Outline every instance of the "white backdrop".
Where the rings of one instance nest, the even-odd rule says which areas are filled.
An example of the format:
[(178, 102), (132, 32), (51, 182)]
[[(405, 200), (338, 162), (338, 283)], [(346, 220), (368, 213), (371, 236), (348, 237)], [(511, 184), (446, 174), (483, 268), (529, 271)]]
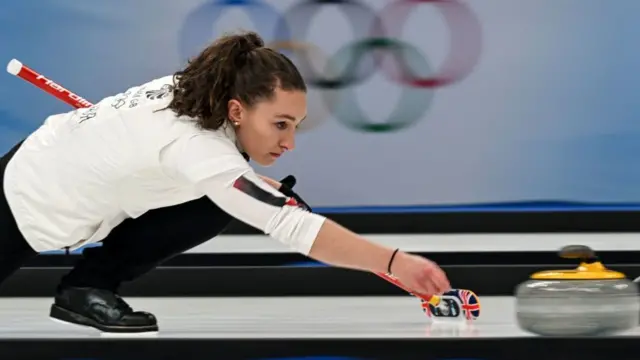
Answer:
[[(455, 64), (471, 62), (470, 72), (452, 84), (420, 88), (396, 82), (381, 68), (368, 68), (372, 58), (365, 53), (354, 73), (372, 69), (371, 76), (359, 83), (329, 92), (310, 85), (311, 119), (318, 126), (298, 136), (297, 149), (271, 168), (260, 171), (277, 178), (293, 172), (299, 179), (299, 191), (315, 207), (396, 206), (466, 205), (536, 201), (565, 201), (620, 204), (640, 201), (640, 148), (638, 95), (640, 52), (634, 35), (640, 32), (640, 1), (632, 0), (580, 0), (460, 0), (470, 15), (457, 8), (449, 9), (449, 24), (441, 9), (426, 3), (415, 7), (404, 22), (392, 22), (389, 28), (395, 32), (386, 41), (403, 41), (408, 65), (416, 74), (427, 76)], [(333, 75), (351, 59), (345, 45), (372, 38), (371, 34), (355, 29), (369, 17), (355, 6), (345, 14), (343, 5), (323, 5), (308, 21), (308, 33), (295, 32), (291, 39), (282, 39), (275, 31), (279, 16), (304, 0), (264, 0), (274, 11), (262, 10), (256, 19), (248, 6), (226, 7), (217, 19), (210, 0), (79, 1), (73, 0), (9, 0), (0, 11), (0, 59), (19, 58), (92, 101), (177, 69), (191, 55), (222, 32), (239, 28), (259, 30), (267, 41), (293, 41), (317, 47), (325, 56), (336, 56)], [(0, 144), (6, 149), (44, 120), (45, 115), (69, 108), (32, 87), (6, 75), (0, 81)], [(335, 114), (354, 122), (358, 106), (368, 122), (381, 123), (402, 100), (399, 110), (421, 112), (413, 126), (386, 132), (367, 132), (347, 127)], [(378, 14), (389, 14), (381, 9), (392, 0), (360, 0)], [(311, 57), (317, 70), (327, 68), (325, 57), (317, 54)], [(331, 96), (339, 104), (326, 108), (321, 96)], [(298, 28), (302, 14), (289, 23)], [(32, 21), (25, 21), (18, 13), (28, 13)], [(453, 48), (456, 55), (446, 60)]]

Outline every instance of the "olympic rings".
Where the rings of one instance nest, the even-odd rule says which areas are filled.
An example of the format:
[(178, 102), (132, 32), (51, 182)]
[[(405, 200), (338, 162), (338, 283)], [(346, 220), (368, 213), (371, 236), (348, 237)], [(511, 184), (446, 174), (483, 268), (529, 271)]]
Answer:
[[(391, 0), (381, 11), (376, 12), (361, 0), (301, 0), (280, 13), (263, 0), (209, 0), (188, 15), (181, 33), (181, 54), (185, 56), (210, 41), (207, 28), (221, 16), (224, 8), (238, 6), (244, 7), (255, 26), (272, 48), (294, 52), (294, 61), (311, 89), (321, 90), (324, 104), (338, 120), (350, 128), (367, 131), (397, 131), (416, 121), (426, 112), (434, 97), (433, 89), (461, 81), (471, 73), (479, 60), (482, 46), (481, 24), (469, 7), (458, 0)], [(438, 69), (433, 69), (416, 48), (400, 40), (403, 24), (409, 18), (413, 7), (422, 4), (431, 4), (442, 14), (450, 32), (450, 47), (444, 62)], [(324, 68), (319, 70), (311, 64), (318, 58), (318, 48), (305, 41), (313, 18), (322, 7), (328, 5), (339, 7), (348, 20), (356, 37), (355, 42), (344, 45), (334, 56), (320, 55), (326, 62)], [(390, 119), (383, 124), (374, 124), (366, 119), (357, 104), (352, 87), (365, 81), (375, 73), (378, 68), (391, 80), (403, 85), (401, 99)], [(316, 54), (309, 52), (313, 48)]]

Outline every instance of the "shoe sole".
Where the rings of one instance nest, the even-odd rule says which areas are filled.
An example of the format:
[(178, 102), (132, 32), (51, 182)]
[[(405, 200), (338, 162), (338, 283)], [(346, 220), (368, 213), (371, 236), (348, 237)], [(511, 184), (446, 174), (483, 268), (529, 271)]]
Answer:
[(106, 333), (126, 334), (127, 333), (143, 333), (158, 332), (158, 325), (144, 326), (118, 326), (104, 325), (97, 322), (96, 321), (84, 316), (68, 310), (53, 304), (50, 310), (50, 318), (69, 324), (73, 324), (82, 326), (91, 327)]

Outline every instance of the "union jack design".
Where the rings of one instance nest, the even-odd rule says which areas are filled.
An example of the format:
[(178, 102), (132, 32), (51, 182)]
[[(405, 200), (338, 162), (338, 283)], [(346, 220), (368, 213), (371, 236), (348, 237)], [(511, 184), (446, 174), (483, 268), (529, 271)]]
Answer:
[(469, 290), (457, 290), (459, 299), (461, 300), (461, 307), (463, 312), (468, 320), (474, 320), (478, 318), (480, 314), (480, 305), (478, 297), (475, 293)]

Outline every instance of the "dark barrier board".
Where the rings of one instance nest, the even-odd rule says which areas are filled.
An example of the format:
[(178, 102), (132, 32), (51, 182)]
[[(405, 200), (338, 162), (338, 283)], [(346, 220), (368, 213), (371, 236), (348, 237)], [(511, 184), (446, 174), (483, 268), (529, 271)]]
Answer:
[[(640, 211), (539, 211), (529, 212), (515, 211), (463, 212), (384, 213), (335, 213), (323, 214), (352, 230), (363, 234), (367, 233), (374, 234), (459, 233), (522, 233), (557, 232), (640, 232)], [(227, 229), (226, 234), (259, 234), (255, 229), (236, 221)]]
[[(156, 297), (171, 296), (345, 296), (368, 295), (395, 295), (406, 294), (393, 285), (371, 273), (327, 267), (161, 267), (122, 287), (121, 292), (123, 296), (152, 296)], [(456, 266), (443, 266), (454, 287), (472, 290), (480, 296), (499, 295), (512, 295), (517, 285), (527, 279), (534, 272), (551, 268), (558, 269), (574, 268), (576, 266), (520, 265), (478, 265)], [(20, 270), (5, 282), (0, 289), (0, 296), (52, 296), (59, 279), (67, 272), (68, 268), (25, 268)], [(611, 269), (623, 272), (632, 279), (640, 275), (640, 265), (614, 265)]]
[(587, 360), (636, 360), (640, 349), (640, 341), (636, 338), (560, 338), (524, 337), (520, 338), (450, 338), (428, 339), (320, 339), (316, 340), (304, 339), (299, 340), (277, 339), (227, 339), (221, 340), (197, 339), (106, 339), (94, 338), (74, 340), (0, 340), (0, 357), (15, 360), (80, 360), (197, 360), (201, 359), (252, 360), (389, 360), (417, 359), (424, 360)]
[[(293, 253), (189, 253), (180, 255), (166, 261), (162, 266), (168, 267), (241, 267), (306, 266), (323, 265), (303, 255), (291, 252)], [(416, 252), (413, 253), (426, 257), (442, 266), (455, 265), (526, 265), (549, 264), (577, 265), (576, 259), (561, 259), (556, 252), (546, 251), (520, 251), (516, 252)], [(78, 261), (80, 255), (74, 254), (59, 254), (54, 255), (41, 255), (28, 262), (24, 267), (70, 267)], [(640, 263), (640, 251), (598, 251), (597, 255), (607, 266), (611, 264), (625, 264)], [(482, 248), (480, 243), (477, 248)], [(638, 240), (640, 244), (640, 234)]]

